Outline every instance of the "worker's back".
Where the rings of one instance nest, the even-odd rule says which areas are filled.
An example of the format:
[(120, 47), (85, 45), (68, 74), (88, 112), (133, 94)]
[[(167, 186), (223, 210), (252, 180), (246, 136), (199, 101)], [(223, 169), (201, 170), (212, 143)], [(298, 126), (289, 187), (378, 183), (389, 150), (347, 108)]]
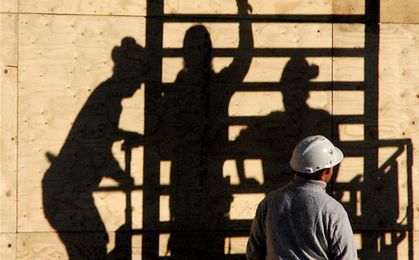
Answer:
[(321, 181), (297, 179), (287, 186), (268, 195), (264, 201), (259, 205), (256, 218), (252, 225), (252, 229), (247, 252), (248, 259), (273, 259), (356, 259), (356, 255), (350, 255), (356, 252), (351, 227), (346, 213), (341, 204), (334, 199), (325, 192), (326, 183)]

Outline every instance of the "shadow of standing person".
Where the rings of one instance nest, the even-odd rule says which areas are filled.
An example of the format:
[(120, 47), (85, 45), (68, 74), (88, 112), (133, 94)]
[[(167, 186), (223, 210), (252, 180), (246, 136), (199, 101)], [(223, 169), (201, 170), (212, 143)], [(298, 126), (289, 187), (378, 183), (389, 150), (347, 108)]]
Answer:
[(239, 177), (242, 183), (254, 183), (252, 179), (246, 179), (243, 165), (243, 161), (246, 157), (261, 158), (263, 167), (264, 183), (267, 192), (274, 190), (286, 184), (291, 180), (293, 173), (288, 163), (295, 145), (302, 139), (308, 136), (319, 134), (331, 138), (332, 133), (331, 116), (327, 111), (323, 110), (310, 108), (307, 103), (309, 96), (309, 92), (310, 80), (316, 78), (319, 72), (317, 65), (309, 65), (304, 56), (293, 56), (285, 66), (280, 82), (280, 87), (283, 98), (284, 112), (275, 111), (264, 117), (255, 120), (253, 124), (241, 132), (236, 142), (243, 155), (237, 162)]
[[(230, 99), (234, 92), (234, 84), (240, 84), (247, 72), (251, 61), (251, 51), (253, 47), (253, 40), (250, 21), (242, 18), (239, 25), (239, 42), (238, 51), (231, 64), (217, 73), (212, 69), (212, 45), (209, 32), (204, 26), (198, 25), (191, 27), (186, 32), (183, 45), (184, 67), (178, 74), (175, 83), (166, 90), (162, 99), (159, 127), (162, 158), (171, 161), (170, 184), (170, 210), (171, 222), (176, 230), (170, 236), (168, 248), (173, 259), (223, 259), (224, 253), (224, 238), (223, 233), (215, 231), (222, 229), (226, 224), (232, 196), (229, 190), (229, 180), (222, 176), (223, 150), (228, 141), (228, 106)], [(250, 8), (246, 0), (237, 0), (239, 15), (245, 16)]]
[(115, 141), (124, 140), (127, 146), (137, 146), (141, 144), (143, 139), (140, 134), (123, 130), (118, 128), (119, 121), (122, 110), (122, 100), (131, 97), (140, 87), (147, 69), (144, 50), (133, 38), (125, 37), (119, 45), (112, 50), (112, 58), (114, 62), (113, 75), (97, 87), (89, 97), (76, 118), (62, 148), (57, 156), (47, 152), (47, 156), (51, 163), (42, 180), (44, 213), (50, 224), (54, 227), (65, 246), (70, 259), (105, 259), (108, 238), (104, 224), (94, 202), (93, 193), (104, 176), (114, 179), (124, 188), (128, 188), (133, 182), (132, 178), (123, 172), (112, 153), (112, 146)]

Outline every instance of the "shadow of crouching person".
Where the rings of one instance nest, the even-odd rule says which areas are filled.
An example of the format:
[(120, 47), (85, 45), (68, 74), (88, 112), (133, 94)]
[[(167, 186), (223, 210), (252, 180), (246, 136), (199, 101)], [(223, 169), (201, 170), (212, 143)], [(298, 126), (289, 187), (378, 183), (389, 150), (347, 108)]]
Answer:
[(103, 177), (108, 177), (117, 181), (124, 189), (132, 185), (133, 181), (121, 168), (112, 153), (112, 146), (115, 141), (123, 140), (131, 146), (137, 146), (141, 144), (143, 139), (139, 133), (125, 131), (118, 128), (119, 121), (122, 110), (122, 100), (131, 97), (140, 87), (148, 68), (146, 64), (145, 51), (134, 39), (128, 37), (123, 39), (120, 46), (115, 47), (112, 51), (112, 58), (114, 62), (113, 75), (97, 87), (90, 96), (76, 118), (63, 146), (57, 156), (47, 153), (47, 157), (51, 163), (42, 180), (44, 213), (50, 224), (54, 227), (65, 246), (70, 259), (105, 259), (108, 238), (104, 224), (94, 202), (93, 192), (98, 186)]

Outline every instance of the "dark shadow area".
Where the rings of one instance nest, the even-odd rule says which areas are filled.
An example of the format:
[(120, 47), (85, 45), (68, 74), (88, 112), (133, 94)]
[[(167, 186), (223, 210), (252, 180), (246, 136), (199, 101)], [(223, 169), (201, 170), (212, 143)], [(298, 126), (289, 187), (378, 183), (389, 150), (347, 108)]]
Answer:
[[(143, 259), (244, 259), (244, 254), (232, 254), (228, 239), (248, 236), (251, 219), (231, 219), (229, 215), (235, 194), (265, 194), (288, 183), (292, 176), (288, 163), (292, 150), (297, 142), (308, 135), (321, 134), (328, 137), (350, 157), (363, 158), (363, 172), (347, 183), (334, 181), (327, 189), (346, 207), (356, 234), (360, 235), (362, 247), (358, 252), (361, 259), (397, 259), (398, 245), (406, 237), (409, 259), (413, 259), (413, 224), (411, 167), (412, 163), (412, 146), (410, 140), (380, 140), (378, 134), (378, 84), (379, 0), (367, 2), (365, 15), (252, 15), (247, 0), (237, 0), (238, 13), (233, 15), (205, 14), (165, 14), (163, 0), (147, 0), (146, 50), (127, 37), (111, 52), (115, 63), (114, 74), (95, 89), (78, 115), (59, 155), (47, 154), (51, 164), (43, 179), (43, 194), (45, 215), (64, 243), (71, 258), (76, 260), (80, 256), (90, 259), (131, 259), (133, 235), (141, 235), (141, 253)], [(365, 24), (365, 47), (359, 48), (254, 48), (252, 23), (326, 23)], [(238, 48), (213, 48), (210, 34), (204, 25), (193, 25), (185, 33), (182, 48), (163, 48), (163, 24), (172, 22), (221, 23), (234, 23), (239, 25)], [(107, 237), (105, 227), (94, 203), (92, 193), (96, 191), (121, 191), (126, 193), (126, 223), (116, 232), (116, 248), (110, 253), (106, 253)], [(272, 112), (265, 116), (230, 116), (229, 109), (232, 97), (237, 91), (282, 92), (284, 110)], [(359, 57), (364, 59), (364, 81), (314, 82), (319, 74), (319, 66), (306, 61), (312, 57)], [(332, 115), (323, 110), (311, 108), (307, 103), (310, 93), (318, 91), (322, 92), (357, 91), (364, 91), (364, 114)], [(145, 86), (145, 136), (119, 129), (118, 124), (122, 110), (121, 101), (132, 96), (143, 82)], [(283, 71), (278, 68), (278, 82), (243, 82), (254, 57), (285, 57), (289, 59)], [(133, 186), (130, 176), (131, 148), (144, 144), (144, 186)], [(131, 193), (134, 189), (143, 191), (143, 223), (141, 230), (132, 229), (131, 202)], [(182, 57), (184, 62), (174, 83), (162, 83), (163, 61), (165, 57)], [(341, 141), (340, 125), (363, 125), (364, 137), (359, 141)], [(250, 159), (262, 160), (263, 184), (246, 176), (244, 162)], [(111, 150), (113, 143), (119, 140), (125, 140), (126, 166), (123, 171), (113, 157)], [(239, 183), (234, 185), (223, 171), (224, 162), (235, 160)], [(219, 72), (215, 72), (212, 65), (214, 57), (232, 57), (233, 61)], [(160, 219), (162, 196), (169, 196), (169, 221)], [(162, 161), (170, 162), (170, 184), (161, 184)], [(109, 177), (119, 182), (121, 187), (97, 187), (102, 177)], [(395, 152), (379, 165), (379, 149), (394, 148)], [(230, 126), (246, 126), (235, 140), (229, 140)], [(400, 190), (400, 178), (406, 180), (405, 190)], [(404, 170), (398, 161), (405, 158)], [(338, 168), (336, 176), (346, 174)], [(162, 240), (162, 235), (169, 236), (168, 241)], [(408, 209), (401, 210), (406, 202)], [(167, 248), (162, 249), (166, 241)]]
[[(229, 179), (224, 177), (222, 172), (225, 153), (228, 142), (228, 108), (231, 97), (235, 91), (234, 87), (242, 82), (250, 66), (253, 43), (252, 33), (249, 20), (243, 19), (239, 25), (239, 40), (238, 53), (230, 65), (217, 73), (212, 69), (212, 44), (209, 32), (203, 25), (197, 25), (189, 28), (185, 35), (182, 49), (184, 65), (173, 84), (165, 89), (158, 112), (159, 118), (157, 128), (161, 159), (171, 161), (170, 182), (170, 188), (168, 194), (170, 198), (170, 205), (171, 227), (176, 230), (170, 236), (168, 248), (173, 259), (224, 259), (224, 237), (214, 233), (218, 228), (228, 226), (228, 215), (232, 198)], [(240, 1), (238, 5), (239, 15), (246, 15), (249, 7), (246, 1)]]
[(118, 128), (119, 121), (122, 110), (121, 100), (131, 97), (140, 87), (147, 69), (144, 49), (131, 38), (124, 38), (120, 45), (111, 50), (114, 63), (113, 75), (94, 89), (75, 120), (66, 140), (59, 153), (55, 155), (48, 153), (47, 156), (51, 163), (50, 168), (46, 171), (42, 182), (43, 192), (43, 203), (45, 215), (50, 224), (55, 228), (59, 236), (66, 247), (70, 259), (106, 259), (108, 238), (104, 224), (94, 203), (93, 194), (103, 177), (111, 178), (118, 182), (123, 190), (132, 186), (132, 178), (119, 165), (112, 153), (112, 146), (115, 141), (124, 140), (124, 147), (133, 147), (142, 144), (143, 137), (137, 133), (125, 131)]
[(264, 186), (268, 192), (283, 186), (287, 184), (293, 177), (293, 172), (289, 165), (289, 159), (296, 144), (305, 137), (312, 135), (319, 134), (331, 138), (332, 134), (331, 116), (327, 111), (310, 108), (306, 103), (309, 96), (310, 84), (310, 80), (318, 77), (318, 65), (309, 65), (305, 57), (295, 55), (292, 57), (283, 70), (282, 75), (278, 89), (282, 92), (283, 98), (283, 103), (285, 111), (279, 112), (273, 112), (266, 116), (254, 119), (247, 129), (242, 131), (234, 143), (238, 148), (239, 154), (242, 154), (242, 158), (237, 158), (237, 168), (241, 183), (252, 183), (252, 181), (245, 178), (243, 162), (244, 158), (258, 158), (262, 160)]
[[(413, 259), (413, 218), (412, 171), (412, 163), (413, 153), (411, 139), (401, 139), (397, 140), (383, 140), (364, 142), (348, 142), (342, 143), (342, 147), (345, 152), (346, 156), (362, 157), (366, 160), (378, 155), (378, 150), (391, 148), (391, 154), (377, 167), (367, 168), (365, 161), (364, 171), (347, 183), (334, 183), (333, 192), (336, 199), (340, 200), (349, 214), (355, 233), (361, 236), (362, 248), (358, 253), (360, 259), (399, 259), (398, 255), (402, 249), (398, 248), (399, 244), (405, 239), (408, 259)], [(347, 198), (343, 199), (346, 192)]]
[[(168, 223), (158, 222), (159, 202), (147, 204), (144, 213), (156, 222), (146, 220), (144, 228), (150, 231), (143, 238), (144, 256), (153, 259), (158, 258), (159, 232), (170, 232), (169, 249), (171, 255), (159, 258), (182, 259), (188, 258), (229, 259), (243, 259), (244, 254), (231, 254), (226, 241), (231, 238), (247, 236), (250, 225), (250, 220), (233, 220), (226, 214), (235, 194), (267, 193), (287, 183), (291, 177), (288, 161), (293, 147), (303, 137), (314, 134), (322, 134), (332, 139), (348, 157), (363, 157), (363, 171), (349, 183), (333, 182), (327, 190), (345, 205), (362, 246), (359, 252), (361, 259), (397, 259), (398, 245), (406, 236), (409, 259), (413, 257), (412, 223), (411, 163), (412, 157), (410, 140), (380, 140), (378, 134), (378, 92), (379, 16), (380, 2), (376, 0), (366, 2), (364, 15), (261, 15), (243, 14), (239, 6), (246, 1), (239, 1), (238, 15), (209, 14), (164, 14), (163, 1), (149, 1), (148, 46), (160, 62), (165, 57), (184, 57), (184, 67), (178, 75), (175, 83), (163, 83), (157, 79), (163, 73), (161, 63), (153, 67), (156, 78), (147, 84), (148, 90), (146, 112), (146, 137), (157, 132), (166, 137), (160, 137), (160, 150), (146, 145), (146, 158), (144, 193), (146, 200), (155, 201), (162, 195), (169, 195), (171, 219)], [(365, 25), (364, 47), (342, 48), (253, 48), (252, 36), (251, 23), (290, 23), (337, 23)], [(163, 48), (163, 24), (168, 23), (236, 23), (240, 25), (239, 48), (211, 48), (210, 36), (204, 26), (193, 26), (186, 32), (183, 48)], [(281, 91), (283, 98), (284, 111), (275, 111), (266, 116), (252, 116), (230, 117), (227, 110), (232, 96), (236, 91)], [(308, 64), (307, 59), (313, 57), (358, 57), (364, 60), (364, 81), (347, 81), (325, 82), (313, 81), (319, 74), (317, 64)], [(307, 106), (309, 92), (321, 91), (340, 92), (338, 91), (364, 91), (364, 114), (332, 115), (325, 111)], [(253, 57), (286, 57), (290, 59), (283, 71), (278, 71), (279, 83), (264, 82), (264, 78), (255, 83), (243, 82)], [(244, 162), (248, 159), (261, 159), (263, 171), (263, 184), (245, 176)], [(363, 125), (364, 139), (360, 141), (341, 141), (340, 125)], [(158, 181), (160, 160), (172, 161), (170, 186), (162, 187)], [(223, 163), (228, 160), (235, 160), (240, 183), (233, 184), (223, 177)], [(218, 74), (211, 71), (211, 57), (234, 57), (233, 63)], [(399, 150), (378, 168), (378, 151), (387, 146)], [(246, 126), (235, 141), (229, 140), (229, 126)], [(399, 190), (399, 182), (405, 172), (407, 190)], [(401, 169), (397, 162), (401, 159), (406, 159), (406, 169)], [(338, 167), (336, 176), (345, 175)], [(240, 68), (233, 69), (241, 57)], [(407, 210), (403, 211), (402, 203), (408, 203)], [(408, 198), (401, 203), (400, 198)], [(196, 72), (190, 67), (199, 68)]]

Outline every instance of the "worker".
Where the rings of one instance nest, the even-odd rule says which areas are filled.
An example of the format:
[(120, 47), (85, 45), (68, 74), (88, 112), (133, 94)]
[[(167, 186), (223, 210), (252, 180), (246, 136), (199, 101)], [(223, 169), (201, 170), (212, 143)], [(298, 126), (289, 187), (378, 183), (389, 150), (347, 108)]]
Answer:
[(348, 216), (342, 205), (328, 194), (325, 189), (333, 174), (333, 167), (340, 163), (344, 157), (342, 151), (331, 143), (326, 137), (319, 135), (306, 137), (297, 144), (291, 156), (290, 165), (294, 172), (294, 179), (286, 186), (270, 193), (258, 206), (256, 214), (252, 224), (246, 252), (247, 259), (353, 259), (357, 259), (357, 253), (353, 233)]

